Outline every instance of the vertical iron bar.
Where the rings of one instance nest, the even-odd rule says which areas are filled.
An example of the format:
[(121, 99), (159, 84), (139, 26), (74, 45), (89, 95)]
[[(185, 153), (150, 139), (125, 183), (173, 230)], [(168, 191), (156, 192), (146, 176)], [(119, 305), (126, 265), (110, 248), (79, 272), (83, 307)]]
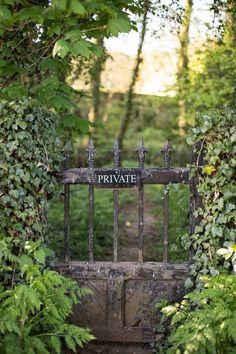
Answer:
[[(93, 261), (94, 259), (94, 186), (91, 182), (89, 185), (89, 222), (88, 239), (89, 257), (89, 261)], [(94, 145), (92, 139), (91, 139), (88, 146), (87, 152), (88, 164), (90, 169), (93, 169), (94, 165), (95, 150)]]
[[(138, 192), (138, 261), (143, 263), (144, 259), (143, 253), (144, 247), (144, 190), (142, 181), (140, 181), (140, 184)], [(145, 153), (146, 155), (147, 151), (145, 148), (143, 140), (142, 140), (139, 146), (138, 151), (138, 158), (139, 168), (142, 169), (144, 168), (145, 158)]]
[[(69, 215), (70, 195), (70, 188), (69, 184), (65, 184), (64, 187), (64, 262), (67, 263), (68, 263), (70, 258), (69, 251)], [(63, 166), (64, 170), (68, 169), (69, 163), (69, 151), (65, 151), (65, 155), (63, 163)]]
[[(114, 206), (113, 225), (113, 262), (117, 262), (118, 260), (118, 247), (119, 227), (119, 192), (118, 190), (114, 190), (113, 195), (114, 193)], [(118, 168), (120, 164), (120, 154), (121, 150), (120, 150), (118, 142), (116, 141), (113, 148), (113, 164), (114, 168)]]
[[(164, 203), (163, 201), (164, 207), (164, 213), (163, 232), (163, 262), (167, 262), (168, 260), (168, 245), (169, 217), (169, 186), (165, 186), (163, 191), (164, 195)], [(161, 151), (163, 153), (164, 167), (165, 168), (170, 168), (170, 160), (172, 151), (172, 147), (167, 140), (165, 145)]]

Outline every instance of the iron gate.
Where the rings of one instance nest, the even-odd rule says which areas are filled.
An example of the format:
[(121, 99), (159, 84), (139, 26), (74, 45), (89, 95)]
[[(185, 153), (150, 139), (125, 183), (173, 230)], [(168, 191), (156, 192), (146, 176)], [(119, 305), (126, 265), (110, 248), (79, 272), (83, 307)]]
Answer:
[[(95, 148), (91, 140), (87, 149), (88, 157), (88, 168), (68, 168), (67, 160), (65, 169), (58, 174), (58, 182), (64, 185), (64, 262), (56, 267), (63, 273), (75, 279), (83, 286), (91, 288), (94, 294), (83, 299), (81, 304), (75, 308), (72, 320), (76, 324), (89, 326), (99, 341), (126, 342), (138, 343), (159, 341), (161, 334), (160, 323), (160, 316), (155, 307), (155, 303), (162, 298), (166, 298), (172, 301), (177, 301), (184, 295), (184, 282), (188, 273), (188, 263), (174, 264), (169, 262), (168, 258), (169, 200), (169, 192), (167, 185), (173, 183), (188, 184), (190, 188), (189, 233), (193, 232), (196, 222), (193, 212), (198, 207), (199, 199), (196, 189), (196, 178), (190, 178), (188, 168), (170, 168), (171, 146), (167, 141), (162, 151), (164, 164), (164, 168), (144, 168), (146, 150), (142, 140), (138, 150), (138, 168), (120, 168), (120, 149), (116, 142), (113, 149), (113, 168), (94, 168)], [(144, 255), (144, 188), (145, 184), (159, 184), (164, 185), (163, 205), (164, 210), (163, 237), (163, 262), (145, 262)], [(88, 184), (89, 202), (88, 244), (89, 248), (88, 261), (71, 260), (69, 253), (69, 232), (70, 188), (71, 184)], [(113, 190), (114, 196), (113, 241), (113, 262), (98, 262), (94, 260), (94, 188), (109, 188)], [(119, 190), (126, 188), (136, 189), (138, 193), (138, 243), (137, 247), (138, 257), (138, 262), (119, 262)], [(196, 159), (196, 154), (192, 154), (192, 164)]]

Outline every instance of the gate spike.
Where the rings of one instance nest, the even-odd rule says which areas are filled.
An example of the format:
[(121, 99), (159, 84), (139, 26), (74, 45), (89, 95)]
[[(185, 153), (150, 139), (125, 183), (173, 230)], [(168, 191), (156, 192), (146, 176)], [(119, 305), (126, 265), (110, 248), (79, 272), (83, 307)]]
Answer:
[(120, 163), (120, 155), (121, 149), (120, 149), (118, 141), (116, 140), (114, 144), (112, 152), (113, 152), (113, 157), (114, 167), (118, 167)]
[(93, 166), (94, 159), (96, 151), (95, 147), (94, 146), (93, 140), (91, 139), (90, 138), (89, 144), (87, 150), (87, 157), (90, 168), (91, 167)]
[(65, 149), (64, 152), (63, 165), (63, 169), (68, 169), (70, 157), (70, 151), (69, 149)]
[(144, 166), (145, 158), (145, 154), (148, 152), (146, 148), (145, 147), (143, 139), (142, 139), (140, 143), (137, 151), (138, 153), (138, 158), (139, 166), (142, 167)]
[(170, 164), (171, 156), (173, 151), (172, 146), (167, 139), (166, 142), (162, 150), (161, 151), (162, 155), (163, 153), (164, 167), (166, 168), (170, 168)]

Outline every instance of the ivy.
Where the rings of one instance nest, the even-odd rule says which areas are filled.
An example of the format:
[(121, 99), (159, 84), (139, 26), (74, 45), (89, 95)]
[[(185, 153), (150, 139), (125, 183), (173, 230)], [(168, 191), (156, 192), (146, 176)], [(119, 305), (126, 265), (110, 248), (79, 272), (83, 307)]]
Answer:
[(63, 344), (76, 353), (76, 346), (82, 347), (84, 343), (94, 338), (88, 329), (78, 327), (67, 322), (68, 317), (72, 314), (73, 306), (78, 304), (81, 296), (92, 293), (87, 289), (80, 288), (77, 282), (62, 276), (53, 270), (49, 270), (47, 266), (53, 253), (45, 244), (47, 229), (47, 220), (46, 215), (48, 199), (52, 196), (55, 189), (55, 180), (51, 172), (56, 170), (60, 163), (61, 145), (56, 132), (58, 117), (53, 113), (41, 107), (33, 99), (24, 99), (19, 101), (5, 101), (0, 106), (0, 210), (1, 214), (0, 235), (0, 352), (4, 354), (11, 354), (15, 352), (22, 354), (40, 354), (61, 353)]
[[(199, 114), (196, 119), (196, 124), (188, 141), (192, 145), (198, 141), (201, 141), (201, 151), (197, 151), (203, 155), (205, 162), (204, 166), (198, 166), (198, 191), (201, 197), (202, 202), (202, 206), (195, 212), (195, 216), (201, 220), (198, 226), (197, 226), (193, 235), (183, 237), (183, 242), (186, 247), (191, 247), (194, 254), (193, 259), (193, 263), (190, 268), (190, 275), (194, 277), (198, 283), (200, 276), (208, 274), (214, 276), (218, 275), (221, 270), (230, 271), (232, 266), (227, 260), (223, 261), (221, 257), (217, 254), (217, 250), (223, 246), (224, 242), (235, 243), (235, 223), (236, 219), (235, 200), (236, 195), (235, 174), (236, 161), (235, 157), (236, 149), (236, 115), (234, 111), (229, 109), (224, 109), (222, 112), (216, 111), (207, 114)], [(188, 278), (187, 282), (190, 287), (192, 283)]]
[(34, 100), (24, 100), (17, 102), (8, 102), (0, 104), (0, 202), (1, 222), (0, 229), (2, 233), (14, 237), (20, 237), (23, 239), (37, 238), (45, 235), (47, 201), (54, 189), (54, 181), (50, 175), (51, 171), (57, 168), (60, 160), (61, 148), (56, 132), (57, 116), (34, 104)]

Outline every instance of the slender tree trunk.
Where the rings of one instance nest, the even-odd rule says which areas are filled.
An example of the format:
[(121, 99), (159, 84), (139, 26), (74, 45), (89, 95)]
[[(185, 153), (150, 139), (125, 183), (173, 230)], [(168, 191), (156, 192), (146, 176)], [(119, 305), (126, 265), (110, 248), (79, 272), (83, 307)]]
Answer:
[(225, 32), (225, 38), (226, 42), (230, 43), (235, 44), (236, 40), (236, 4), (235, 0), (228, 0), (227, 3), (226, 15)]
[(186, 121), (186, 101), (185, 97), (186, 93), (186, 88), (189, 82), (189, 66), (188, 68), (189, 60), (188, 52), (189, 44), (189, 30), (191, 19), (192, 12), (193, 8), (193, 0), (185, 0), (185, 13), (183, 22), (181, 30), (179, 36), (180, 46), (178, 62), (178, 71), (177, 75), (178, 85), (179, 103), (178, 101), (179, 109), (179, 117), (178, 121), (179, 133), (182, 137), (185, 133)]
[[(93, 103), (89, 113), (89, 119), (94, 122), (99, 121), (100, 119), (100, 111), (101, 93), (101, 89), (100, 91), (101, 85), (101, 73), (102, 73), (105, 61), (105, 55), (102, 55), (102, 57), (98, 58), (94, 63), (90, 71), (92, 91)], [(102, 48), (104, 49), (104, 37), (102, 37), (97, 40), (97, 44)]]
[(144, 7), (144, 12), (142, 22), (142, 26), (140, 36), (136, 59), (131, 81), (127, 95), (125, 110), (125, 113), (122, 120), (119, 132), (117, 138), (120, 148), (122, 148), (124, 139), (128, 126), (129, 126), (132, 115), (133, 105), (133, 101), (135, 85), (137, 81), (139, 73), (140, 67), (141, 62), (142, 64), (142, 52), (147, 26), (147, 19), (149, 7), (149, 1), (146, 0), (144, 3), (145, 9)]

